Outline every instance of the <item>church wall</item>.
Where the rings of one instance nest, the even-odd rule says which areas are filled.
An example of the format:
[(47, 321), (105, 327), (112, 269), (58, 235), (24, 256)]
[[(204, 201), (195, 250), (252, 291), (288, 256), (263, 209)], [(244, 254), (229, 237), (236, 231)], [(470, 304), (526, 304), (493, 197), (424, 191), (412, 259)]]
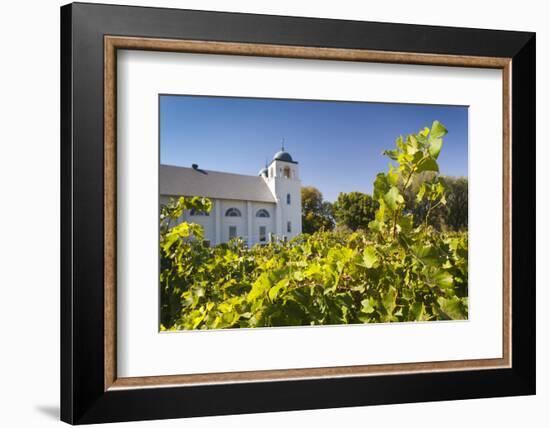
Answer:
[[(301, 187), (300, 182), (283, 178), (277, 179), (276, 187), (279, 200), (280, 200), (282, 217), (281, 222), (281, 231), (282, 235), (290, 239), (301, 233)], [(291, 225), (291, 232), (287, 232), (287, 224), (289, 221)], [(287, 195), (290, 195), (290, 206), (287, 202)]]
[[(268, 241), (270, 234), (276, 233), (275, 220), (276, 216), (275, 211), (275, 204), (271, 203), (252, 202), (231, 200), (221, 200), (211, 199), (212, 203), (212, 208), (209, 215), (191, 215), (190, 211), (186, 210), (179, 221), (186, 221), (199, 224), (203, 227), (205, 240), (209, 240), (212, 246), (229, 240), (230, 226), (236, 226), (237, 235), (251, 245), (260, 243), (260, 226), (266, 226), (266, 236)], [(242, 217), (229, 217), (224, 214), (231, 208), (237, 208), (240, 212)], [(261, 217), (255, 217), (259, 209), (265, 209), (269, 214), (269, 218)], [(160, 204), (166, 204), (170, 200), (170, 196), (160, 195)], [(251, 229), (250, 241), (248, 232), (249, 212), (250, 214), (250, 231)], [(216, 233), (216, 225), (222, 230)], [(220, 211), (219, 216), (219, 220), (217, 222), (218, 210)], [(218, 235), (220, 240), (218, 243)]]
[[(270, 241), (269, 240), (269, 235), (275, 233), (275, 204), (261, 203), (257, 202), (253, 202), (252, 205), (253, 209), (252, 226), (253, 233), (252, 240), (252, 244), (260, 243), (260, 226), (266, 226), (266, 242)], [(256, 215), (259, 209), (265, 209), (269, 214), (269, 218), (257, 217)]]
[[(290, 239), (298, 235), (302, 232), (301, 217), (301, 184), (298, 173), (299, 169), (296, 164), (276, 160), (269, 167), (269, 176), (266, 180), (272, 191), (279, 201), (280, 205), (281, 218), (277, 219), (278, 225), (278, 229), (280, 236), (285, 236)], [(290, 169), (290, 177), (285, 177), (285, 168)], [(287, 232), (288, 222), (291, 224), (291, 233)], [(290, 194), (290, 205), (287, 204), (287, 195)]]
[[(221, 234), (222, 242), (226, 242), (229, 241), (229, 226), (236, 226), (237, 230), (237, 236), (242, 237), (246, 242), (247, 238), (247, 209), (245, 201), (221, 200), (221, 221), (222, 229)], [(229, 208), (237, 208), (241, 213), (241, 217), (227, 217), (225, 214)]]
[(187, 209), (184, 214), (184, 220), (198, 224), (202, 226), (204, 230), (204, 239), (209, 241), (213, 244), (215, 241), (215, 236), (214, 221), (215, 217), (214, 215), (214, 211), (212, 211), (207, 215), (192, 215)]

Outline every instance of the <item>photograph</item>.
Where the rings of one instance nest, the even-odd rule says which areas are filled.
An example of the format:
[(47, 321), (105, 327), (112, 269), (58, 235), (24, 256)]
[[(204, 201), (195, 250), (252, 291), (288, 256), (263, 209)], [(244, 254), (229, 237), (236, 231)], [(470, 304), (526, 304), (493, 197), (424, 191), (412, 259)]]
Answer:
[(460, 320), (468, 320), (468, 106), (461, 106), (285, 99), (276, 99), (160, 94), (159, 99), (159, 185), (160, 331)]

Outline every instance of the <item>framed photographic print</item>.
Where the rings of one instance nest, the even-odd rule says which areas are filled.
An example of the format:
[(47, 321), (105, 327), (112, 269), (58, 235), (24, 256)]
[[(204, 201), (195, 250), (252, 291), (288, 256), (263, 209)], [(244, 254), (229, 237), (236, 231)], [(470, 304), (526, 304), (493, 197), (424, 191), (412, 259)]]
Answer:
[(61, 8), (62, 193), (61, 420), (75, 424), (535, 394), (535, 35), (531, 33), (75, 3)]

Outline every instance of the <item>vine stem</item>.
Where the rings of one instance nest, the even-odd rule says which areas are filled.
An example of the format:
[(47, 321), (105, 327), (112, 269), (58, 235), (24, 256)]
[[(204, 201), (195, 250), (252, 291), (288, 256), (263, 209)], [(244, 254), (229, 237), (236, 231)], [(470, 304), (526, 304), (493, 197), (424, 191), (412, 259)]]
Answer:
[(439, 200), (435, 205), (431, 206), (431, 204), (427, 211), (425, 219), (425, 224), (426, 228), (428, 226), (428, 222), (429, 216), (432, 210), (436, 208), (441, 204), (441, 200)]
[[(406, 189), (413, 174), (416, 170), (418, 164), (422, 162), (425, 159), (425, 155), (423, 158), (412, 167), (410, 172), (406, 180), (403, 188), (404, 190)], [(397, 215), (397, 208), (394, 212), (393, 227), (392, 237), (394, 240), (396, 235)]]

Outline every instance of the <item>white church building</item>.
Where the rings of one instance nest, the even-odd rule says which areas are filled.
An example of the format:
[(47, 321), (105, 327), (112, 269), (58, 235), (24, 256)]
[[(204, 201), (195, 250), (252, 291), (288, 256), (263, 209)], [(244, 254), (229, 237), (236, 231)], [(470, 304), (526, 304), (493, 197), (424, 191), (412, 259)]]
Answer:
[(284, 148), (277, 152), (270, 163), (255, 176), (204, 170), (194, 163), (192, 168), (166, 165), (160, 165), (160, 204), (166, 204), (171, 197), (188, 196), (200, 196), (209, 198), (212, 202), (212, 209), (209, 213), (185, 211), (182, 220), (197, 223), (203, 226), (206, 240), (213, 246), (240, 236), (249, 246), (267, 243), (272, 236), (282, 239), (289, 239), (302, 233), (301, 214), (301, 184), (299, 175), (298, 164)]

